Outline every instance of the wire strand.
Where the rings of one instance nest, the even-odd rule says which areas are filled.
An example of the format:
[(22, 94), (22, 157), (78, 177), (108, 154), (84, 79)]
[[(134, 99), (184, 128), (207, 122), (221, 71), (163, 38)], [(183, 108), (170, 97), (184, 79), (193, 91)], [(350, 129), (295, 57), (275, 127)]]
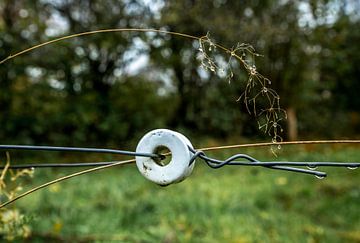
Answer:
[[(28, 195), (53, 184), (85, 174), (91, 173), (100, 170), (113, 167), (114, 166), (127, 164), (134, 163), (135, 159), (130, 160), (122, 161), (112, 163), (107, 165), (97, 166), (99, 167), (84, 170), (65, 176), (59, 178), (42, 184), (23, 193), (0, 205), (0, 209)], [(317, 140), (313, 141), (301, 141), (281, 142), (275, 143), (275, 145), (281, 144), (282, 145), (318, 144), (325, 144), (348, 143), (360, 143), (360, 140)], [(199, 155), (201, 151), (205, 151), (231, 149), (243, 147), (250, 147), (269, 146), (274, 145), (274, 143), (254, 143), (250, 144), (242, 144), (222, 146), (218, 146), (202, 148), (198, 149)], [(308, 167), (310, 163), (302, 162), (283, 162), (286, 163), (302, 163), (305, 167), (305, 163)], [(263, 163), (280, 163), (278, 162), (260, 162)], [(253, 162), (256, 167), (261, 165)], [(267, 164), (270, 165), (277, 165), (275, 164)], [(165, 156), (170, 154), (168, 152)], [(314, 162), (315, 164), (321, 162)], [(248, 162), (246, 165), (250, 165)], [(241, 163), (240, 161), (236, 163)], [(262, 164), (262, 166), (266, 164)]]
[[(208, 166), (214, 169), (218, 169), (226, 165), (241, 165), (245, 164), (248, 166), (262, 166), (267, 168), (287, 171), (301, 173), (309, 174), (324, 178), (325, 176), (326, 178), (326, 173), (324, 172), (317, 171), (304, 169), (300, 168), (296, 168), (284, 166), (280, 161), (276, 164), (271, 165), (267, 165), (263, 164), (263, 162), (257, 160), (248, 155), (244, 154), (237, 154), (232, 156), (225, 160), (220, 160), (216, 159), (206, 156), (204, 152), (194, 150), (189, 147), (190, 151), (195, 154), (194, 155), (191, 159), (189, 164), (190, 164), (198, 157), (204, 160)], [(247, 159), (245, 160), (252, 162), (250, 163), (238, 162), (237, 159)]]
[(158, 158), (159, 156), (158, 154), (150, 153), (140, 153), (131, 151), (119, 150), (115, 149), (97, 148), (93, 148), (73, 147), (69, 147), (47, 146), (42, 146), (20, 145), (0, 145), (0, 149), (5, 150), (22, 150), (43, 151), (56, 151), (65, 152), (63, 151), (70, 152), (83, 152), (102, 153), (117, 154), (131, 156), (138, 156), (147, 157)]
[[(172, 153), (159, 154), (143, 153), (113, 149), (95, 148), (67, 147), (40, 146), (20, 145), (0, 145), (0, 149), (19, 150), (49, 151), (58, 151), (81, 152), (107, 153), (134, 156), (140, 156), (164, 159)], [(199, 148), (198, 151), (211, 151), (231, 149), (246, 147), (254, 147), (278, 145), (290, 145), (313, 144), (328, 144), (351, 143), (360, 143), (360, 140), (317, 140), (311, 141), (294, 141), (271, 143), (270, 142), (264, 143), (240, 144), (230, 145)], [(38, 163), (15, 165), (10, 165), (9, 169), (41, 168), (62, 167), (87, 167), (107, 165), (115, 162), (96, 162), (74, 163), (46, 163), (44, 164)], [(357, 163), (342, 163), (330, 162), (326, 163), (322, 162), (261, 162), (264, 163), (269, 163), (268, 166), (280, 166), (284, 165), (301, 166), (320, 166), (349, 167), (356, 167)], [(200, 155), (194, 155), (194, 160)], [(0, 166), (0, 169), (4, 169), (6, 166)], [(240, 165), (248, 165), (246, 164), (237, 164)], [(253, 162), (256, 162), (255, 158)]]

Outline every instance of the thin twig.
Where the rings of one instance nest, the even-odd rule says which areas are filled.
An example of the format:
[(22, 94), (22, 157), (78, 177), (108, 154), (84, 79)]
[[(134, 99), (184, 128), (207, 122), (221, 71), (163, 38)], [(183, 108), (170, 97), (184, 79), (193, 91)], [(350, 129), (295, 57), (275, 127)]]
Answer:
[[(198, 37), (191, 35), (177, 32), (161, 30), (153, 29), (130, 28), (117, 28), (113, 29), (105, 29), (83, 32), (79, 33), (65, 36), (48, 41), (31, 47), (15, 53), (15, 54), (10, 55), (4, 59), (0, 61), (0, 65), (16, 57), (41, 47), (48, 45), (65, 40), (74, 38), (82, 36), (91, 35), (100, 33), (123, 32), (152, 32), (172, 35), (184, 37), (190, 39), (200, 40), (203, 37)], [(218, 44), (215, 44), (216, 46), (226, 52), (231, 52), (230, 50), (223, 46)], [(240, 58), (239, 55), (238, 58)]]

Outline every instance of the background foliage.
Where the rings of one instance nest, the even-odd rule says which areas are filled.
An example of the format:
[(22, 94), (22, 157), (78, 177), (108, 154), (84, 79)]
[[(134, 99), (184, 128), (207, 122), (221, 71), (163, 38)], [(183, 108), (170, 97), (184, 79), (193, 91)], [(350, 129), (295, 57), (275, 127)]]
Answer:
[[(238, 66), (234, 66), (235, 78), (230, 85), (224, 80), (201, 70), (198, 64), (196, 43), (169, 35), (113, 33), (96, 35), (66, 41), (37, 50), (1, 65), (0, 119), (2, 126), (0, 137), (3, 142), (29, 143), (76, 144), (116, 144), (120, 146), (135, 135), (160, 126), (184, 130), (201, 135), (209, 134), (223, 138), (234, 135), (238, 136), (257, 137), (261, 136), (253, 117), (248, 115), (243, 104), (235, 102), (244, 87), (244, 73)], [(237, 41), (251, 44), (264, 56), (257, 59), (257, 69), (272, 81), (272, 87), (280, 94), (282, 107), (288, 111), (289, 117), (287, 124), (282, 124), (286, 131), (283, 136), (292, 139), (299, 137), (340, 137), (353, 136), (359, 133), (360, 101), (357, 92), (359, 88), (359, 44), (359, 4), (351, 1), (261, 1), (190, 1), (168, 2), (156, 1), (146, 4), (141, 1), (36, 1), (1, 1), (0, 38), (1, 47), (0, 55), (3, 59), (10, 54), (46, 40), (72, 33), (105, 28), (130, 28), (145, 27), (158, 28), (201, 36), (209, 31), (215, 41), (230, 48), (236, 45)]]

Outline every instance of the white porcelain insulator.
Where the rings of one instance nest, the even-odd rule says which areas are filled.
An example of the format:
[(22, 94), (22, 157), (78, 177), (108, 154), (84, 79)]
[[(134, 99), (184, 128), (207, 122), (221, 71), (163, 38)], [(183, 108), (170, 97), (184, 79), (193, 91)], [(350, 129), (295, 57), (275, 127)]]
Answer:
[(141, 153), (156, 153), (159, 148), (166, 147), (171, 153), (171, 160), (168, 164), (163, 166), (157, 163), (153, 158), (136, 156), (136, 164), (141, 174), (151, 181), (163, 186), (182, 181), (191, 174), (195, 163), (192, 163), (189, 167), (189, 161), (193, 155), (188, 147), (194, 148), (193, 147), (190, 141), (182, 134), (166, 129), (157, 129), (146, 133), (137, 145), (136, 152)]

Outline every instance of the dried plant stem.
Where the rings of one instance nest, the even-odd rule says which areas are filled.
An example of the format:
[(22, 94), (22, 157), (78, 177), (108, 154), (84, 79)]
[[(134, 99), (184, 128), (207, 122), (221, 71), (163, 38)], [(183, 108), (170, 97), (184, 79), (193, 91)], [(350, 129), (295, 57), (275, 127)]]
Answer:
[[(31, 51), (39, 48), (45, 46), (58, 42), (65, 40), (83, 36), (92, 35), (102, 33), (123, 32), (150, 32), (166, 34), (184, 37), (190, 39), (199, 40), (203, 37), (197, 37), (195, 36), (182, 33), (163, 30), (153, 29), (130, 28), (129, 28), (117, 28), (113, 29), (105, 29), (83, 32), (79, 33), (65, 36), (48, 41), (31, 47), (15, 53), (15, 54), (10, 55), (4, 59), (0, 61), (0, 65), (18, 56), (22, 55)], [(230, 50), (220, 45), (216, 44), (215, 44), (217, 47), (227, 52), (231, 52)]]
[[(232, 59), (234, 58), (239, 62), (245, 70), (248, 77), (246, 83), (244, 90), (237, 100), (243, 102), (249, 114), (253, 114), (257, 119), (260, 130), (272, 137), (272, 143), (282, 142), (283, 140), (280, 134), (283, 130), (279, 122), (287, 117), (285, 110), (280, 107), (280, 98), (276, 91), (270, 88), (271, 81), (259, 73), (256, 68), (255, 62), (255, 58), (260, 55), (256, 53), (254, 48), (248, 44), (238, 44), (229, 51), (226, 52), (229, 56), (228, 60), (224, 66), (216, 62), (216, 56), (211, 52), (216, 50), (217, 45), (213, 42), (209, 34), (199, 39), (199, 58), (201, 61), (201, 65), (205, 70), (209, 70), (214, 73), (226, 74), (229, 83), (230, 83), (234, 75), (232, 67)], [(264, 108), (258, 110), (257, 107), (258, 100), (264, 100)], [(272, 146), (271, 150), (275, 153)]]
[[(0, 183), (3, 183), (4, 179), (9, 167), (10, 167), (10, 156), (8, 152), (6, 152), (6, 158), (7, 156), (6, 164), (4, 168), (1, 173), (0, 179)], [(0, 186), (0, 190), (2, 188), (1, 184)]]
[(204, 151), (213, 151), (218, 150), (233, 149), (237, 148), (254, 147), (261, 147), (277, 145), (294, 145), (315, 144), (360, 144), (360, 140), (315, 140), (311, 141), (290, 141), (273, 143), (273, 142), (258, 143), (246, 144), (240, 144), (221, 146), (211, 147), (201, 148), (197, 150)]
[(136, 160), (133, 159), (132, 160), (120, 161), (113, 164), (98, 167), (80, 171), (54, 180), (48, 182), (40, 185), (29, 190), (11, 199), (0, 205), (0, 209), (20, 199), (41, 189), (56, 183), (75, 177), (85, 174), (89, 173), (108, 168), (121, 165), (132, 163)]

